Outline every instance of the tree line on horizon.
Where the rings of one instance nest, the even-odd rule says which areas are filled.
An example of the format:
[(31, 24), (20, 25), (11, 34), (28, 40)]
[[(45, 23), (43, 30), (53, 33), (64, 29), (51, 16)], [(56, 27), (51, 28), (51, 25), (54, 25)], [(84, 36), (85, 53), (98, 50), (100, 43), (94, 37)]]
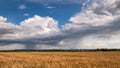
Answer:
[(9, 50), (0, 50), (0, 52), (87, 52), (91, 51), (89, 52), (102, 51), (120, 51), (120, 49), (110, 49), (104, 48), (106, 49), (43, 49), (39, 50), (27, 49), (23, 49)]

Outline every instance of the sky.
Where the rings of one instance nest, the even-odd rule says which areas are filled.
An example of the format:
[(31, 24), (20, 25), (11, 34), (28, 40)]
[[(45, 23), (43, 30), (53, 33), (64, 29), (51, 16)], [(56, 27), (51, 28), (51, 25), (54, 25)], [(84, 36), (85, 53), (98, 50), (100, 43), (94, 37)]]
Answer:
[[(0, 0), (0, 15), (8, 18), (8, 21), (12, 22), (16, 24), (18, 24), (22, 21), (26, 19), (34, 16), (35, 15), (44, 16), (42, 17), (49, 16), (60, 22), (58, 26), (59, 26), (60, 29), (62, 24), (63, 26), (67, 21), (68, 23), (69, 18), (73, 15), (81, 10), (82, 5), (81, 1), (80, 3), (75, 3), (69, 2), (71, 3), (65, 3), (64, 5), (64, 1), (60, 0), (63, 2), (55, 2), (55, 3), (51, 1), (58, 1), (56, 0), (46, 0), (48, 1), (40, 0)], [(6, 2), (7, 1), (9, 2)]]
[(118, 0), (110, 0), (112, 1), (104, 0), (56, 0), (0, 0), (0, 50), (5, 50), (24, 49), (87, 49), (106, 48), (120, 48), (120, 1)]

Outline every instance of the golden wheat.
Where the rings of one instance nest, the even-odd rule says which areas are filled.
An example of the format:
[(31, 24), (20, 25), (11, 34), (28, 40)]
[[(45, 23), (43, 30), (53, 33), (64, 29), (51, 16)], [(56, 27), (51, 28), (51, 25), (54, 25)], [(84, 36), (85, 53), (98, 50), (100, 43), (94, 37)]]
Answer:
[(120, 52), (0, 52), (0, 68), (120, 68)]

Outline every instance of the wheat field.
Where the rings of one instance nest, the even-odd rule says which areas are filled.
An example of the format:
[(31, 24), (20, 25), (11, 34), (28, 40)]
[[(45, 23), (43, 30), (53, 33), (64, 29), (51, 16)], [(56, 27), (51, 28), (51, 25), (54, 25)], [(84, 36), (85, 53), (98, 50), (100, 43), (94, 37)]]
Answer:
[(120, 52), (0, 52), (0, 68), (120, 68)]

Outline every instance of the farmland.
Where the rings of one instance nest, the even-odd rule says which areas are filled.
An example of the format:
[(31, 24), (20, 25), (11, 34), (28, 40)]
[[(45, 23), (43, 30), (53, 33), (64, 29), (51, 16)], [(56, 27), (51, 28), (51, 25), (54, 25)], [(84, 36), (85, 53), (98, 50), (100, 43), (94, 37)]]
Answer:
[(0, 52), (0, 68), (120, 68), (120, 52), (118, 51), (114, 52)]

